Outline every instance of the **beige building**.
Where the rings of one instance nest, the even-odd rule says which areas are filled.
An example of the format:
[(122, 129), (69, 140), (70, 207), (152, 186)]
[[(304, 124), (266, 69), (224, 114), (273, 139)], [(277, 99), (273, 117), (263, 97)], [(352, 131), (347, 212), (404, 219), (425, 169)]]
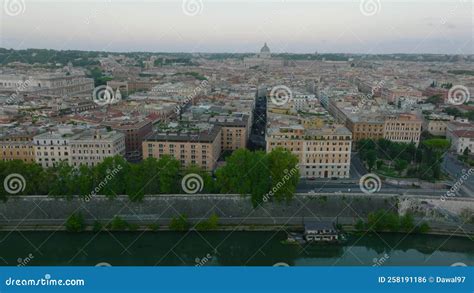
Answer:
[(416, 115), (412, 114), (393, 114), (386, 117), (384, 124), (384, 138), (395, 142), (410, 143), (414, 142), (417, 147), (420, 141), (421, 129), (422, 121)]
[(115, 131), (106, 131), (104, 128), (99, 130), (92, 130), (83, 132), (77, 135), (74, 139), (70, 140), (70, 164), (75, 167), (80, 165), (95, 166), (104, 160), (105, 158), (117, 155), (125, 156), (125, 136), (123, 133)]
[(384, 132), (384, 121), (383, 117), (379, 116), (375, 117), (365, 116), (349, 116), (346, 122), (346, 126), (351, 132), (353, 141), (356, 142), (362, 139), (371, 139), (375, 140), (383, 138)]
[(185, 131), (165, 132), (158, 132), (151, 135), (143, 141), (143, 155), (144, 159), (151, 157), (159, 159), (164, 155), (169, 155), (180, 161), (182, 166), (196, 165), (208, 171), (212, 171), (216, 168), (217, 162), (221, 152), (221, 126), (210, 125), (208, 129), (193, 131), (189, 130)]
[(423, 130), (428, 132), (433, 135), (440, 136), (446, 136), (447, 124), (455, 118), (453, 116), (441, 115), (433, 114), (427, 117), (424, 117), (422, 128)]
[(32, 141), (33, 135), (7, 135), (9, 136), (0, 137), (0, 161), (5, 161), (20, 160), (26, 163), (34, 163), (35, 161), (34, 150)]
[(349, 130), (342, 125), (337, 124), (333, 125), (325, 125), (320, 128), (312, 128), (306, 129), (301, 125), (297, 125), (268, 130), (267, 143), (267, 153), (279, 147), (289, 150), (298, 157), (299, 161), (300, 176), (303, 178), (349, 178), (351, 154), (351, 144), (352, 136)]
[(250, 135), (251, 129), (250, 130), (251, 125), (249, 122), (249, 116), (241, 114), (239, 115), (237, 114), (232, 116), (221, 116), (210, 118), (209, 121), (211, 123), (217, 125), (221, 127), (221, 148), (224, 152), (225, 150), (231, 151), (236, 150), (242, 148), (246, 148), (248, 140)]
[(89, 166), (94, 166), (103, 161), (104, 158), (125, 154), (125, 139), (123, 134), (115, 131), (111, 131), (91, 129), (84, 130), (80, 129), (61, 128), (56, 131), (52, 131), (35, 136), (33, 139), (35, 159), (38, 164), (45, 168), (51, 167), (63, 161), (72, 166), (78, 166), (83, 164)]

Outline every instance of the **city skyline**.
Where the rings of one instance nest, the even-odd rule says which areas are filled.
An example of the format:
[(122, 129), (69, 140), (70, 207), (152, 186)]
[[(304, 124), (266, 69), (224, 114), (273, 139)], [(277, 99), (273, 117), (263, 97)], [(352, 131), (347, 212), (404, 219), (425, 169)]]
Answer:
[[(93, 3), (50, 1), (35, 2), (6, 0), (2, 12), (0, 47), (17, 49), (36, 48), (63, 50), (107, 51), (114, 52), (178, 52), (205, 53), (252, 53), (258, 51), (264, 42), (268, 43), (273, 53), (315, 53), (390, 54), (394, 53), (421, 54), (473, 54), (472, 23), (472, 3), (460, 0), (430, 2), (426, 1), (407, 2), (401, 1), (317, 1), (313, 3), (302, 1), (288, 1), (284, 3), (273, 1), (259, 1), (249, 10), (247, 1), (160, 1), (120, 2), (104, 1)], [(8, 5), (14, 2), (21, 4), (14, 6)]]

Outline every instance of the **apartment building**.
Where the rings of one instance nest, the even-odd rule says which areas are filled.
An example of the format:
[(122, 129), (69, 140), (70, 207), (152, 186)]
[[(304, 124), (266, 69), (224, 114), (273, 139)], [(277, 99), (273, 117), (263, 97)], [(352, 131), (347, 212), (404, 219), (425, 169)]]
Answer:
[(384, 125), (384, 138), (395, 142), (410, 143), (414, 143), (417, 147), (420, 141), (422, 121), (416, 115), (412, 114), (393, 114), (385, 117)]
[(217, 125), (221, 127), (221, 150), (226, 151), (231, 151), (236, 150), (242, 148), (246, 148), (248, 140), (250, 135), (251, 129), (250, 130), (251, 125), (249, 122), (249, 116), (242, 114), (235, 114), (231, 116), (219, 116), (210, 118), (209, 121), (211, 123)]
[(104, 128), (99, 130), (95, 130), (85, 131), (79, 134), (70, 141), (70, 164), (75, 167), (81, 165), (94, 166), (102, 162), (105, 158), (117, 155), (125, 156), (125, 134), (115, 131), (106, 131)]
[(467, 148), (472, 155), (474, 152), (474, 123), (466, 121), (454, 121), (449, 123), (448, 123), (447, 127), (446, 134), (447, 139), (451, 141), (451, 149), (458, 154), (462, 154), (466, 148)]
[(32, 94), (42, 96), (59, 96), (63, 97), (70, 96), (90, 96), (94, 88), (94, 80), (86, 77), (83, 73), (74, 73), (70, 74), (62, 73), (58, 74), (54, 73), (38, 74), (40, 73), (29, 76), (25, 75), (0, 75), (0, 91), (10, 91), (27, 94)]
[(180, 161), (182, 166), (196, 165), (208, 171), (213, 171), (216, 167), (218, 159), (221, 153), (221, 127), (216, 125), (209, 125), (206, 129), (188, 130), (180, 130), (154, 133), (144, 140), (142, 144), (143, 148), (143, 154), (144, 158), (153, 157), (159, 159), (164, 155), (169, 155)]
[(15, 134), (11, 135), (0, 136), (0, 161), (5, 161), (20, 160), (26, 163), (34, 163), (35, 161), (34, 151), (33, 144), (33, 135), (21, 134)]
[(352, 136), (350, 131), (345, 126), (338, 124), (333, 125), (325, 125), (320, 128), (306, 128), (301, 125), (295, 125), (269, 129), (267, 137), (267, 153), (276, 148), (283, 148), (298, 156), (300, 173), (302, 178), (349, 178), (351, 153)]
[(446, 136), (447, 124), (455, 118), (453, 116), (436, 114), (431, 114), (431, 115), (424, 117), (422, 127), (423, 130), (428, 132), (433, 135), (438, 136)]
[(351, 132), (353, 141), (356, 142), (362, 139), (371, 139), (376, 140), (384, 137), (384, 118), (381, 116), (371, 116), (369, 115), (365, 116), (359, 115), (357, 116), (349, 116), (346, 120), (346, 126)]
[(119, 132), (93, 129), (80, 129), (60, 128), (57, 130), (44, 133), (33, 137), (35, 161), (44, 168), (51, 167), (61, 162), (65, 162), (70, 165), (76, 167), (81, 165), (94, 166), (101, 162), (107, 157), (111, 157), (117, 155), (123, 155), (125, 151), (125, 139), (123, 134)]
[(134, 120), (130, 121), (106, 122), (101, 125), (109, 127), (113, 130), (121, 132), (125, 135), (125, 157), (128, 161), (135, 162), (142, 160), (142, 143), (145, 138), (152, 133), (152, 121), (148, 120)]

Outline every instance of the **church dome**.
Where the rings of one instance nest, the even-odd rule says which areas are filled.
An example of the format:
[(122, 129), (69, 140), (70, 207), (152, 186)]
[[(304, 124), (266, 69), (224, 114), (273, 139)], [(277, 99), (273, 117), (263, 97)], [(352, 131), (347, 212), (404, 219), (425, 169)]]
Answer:
[(266, 42), (262, 48), (261, 48), (260, 52), (263, 53), (270, 53), (270, 50), (268, 46), (267, 47), (267, 43)]

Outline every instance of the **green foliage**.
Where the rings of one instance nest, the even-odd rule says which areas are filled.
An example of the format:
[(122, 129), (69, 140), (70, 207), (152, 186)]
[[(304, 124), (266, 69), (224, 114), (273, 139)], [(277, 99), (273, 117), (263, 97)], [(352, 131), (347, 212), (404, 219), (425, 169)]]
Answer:
[(364, 231), (365, 229), (365, 224), (363, 220), (361, 219), (360, 219), (356, 222), (355, 227), (355, 229), (358, 231)]
[(431, 229), (429, 225), (427, 224), (429, 223), (424, 222), (417, 228), (419, 234), (420, 233), (428, 233)]
[(288, 151), (278, 148), (269, 153), (265, 153), (260, 151), (254, 152), (244, 149), (239, 149), (226, 159), (226, 165), (216, 171), (217, 183), (222, 193), (237, 193), (246, 196), (250, 195), (253, 205), (256, 206), (265, 201), (272, 200), (280, 201), (289, 200), (293, 197), (299, 180), (299, 171), (297, 167), (298, 159)]
[(213, 230), (217, 229), (218, 228), (218, 224), (219, 218), (216, 214), (213, 213), (209, 218), (210, 219), (199, 222), (196, 226), (196, 230), (202, 231)]
[(84, 219), (81, 213), (73, 213), (67, 220), (65, 224), (65, 227), (68, 232), (80, 232), (84, 230), (85, 226)]
[(121, 230), (121, 231), (125, 230), (129, 228), (129, 224), (119, 216), (114, 216), (114, 217), (110, 223), (109, 222), (108, 228), (112, 230)]
[(409, 232), (413, 231), (413, 230), (415, 227), (414, 223), (414, 219), (412, 215), (408, 213), (406, 214), (400, 218), (400, 228), (402, 231)]
[(94, 221), (93, 228), (92, 227), (93, 232), (97, 233), (98, 232), (102, 231), (103, 227), (103, 225), (98, 221)]
[[(158, 160), (154, 158), (148, 158), (138, 163), (133, 164), (129, 163), (121, 156), (108, 157), (99, 164), (92, 167), (83, 165), (76, 168), (69, 166), (65, 161), (45, 170), (36, 164), (27, 164), (21, 161), (0, 162), (0, 180), (13, 173), (21, 174), (25, 179), (25, 190), (18, 193), (18, 195), (49, 195), (70, 198), (74, 196), (81, 196), (87, 203), (97, 195), (103, 195), (112, 200), (119, 195), (128, 195), (131, 201), (142, 201), (145, 195), (154, 194), (170, 194), (182, 192), (181, 187), (181, 181), (184, 176), (191, 173), (198, 174), (203, 180), (203, 193), (236, 193), (250, 197), (254, 206), (268, 200), (287, 201), (291, 199), (295, 193), (299, 178), (298, 163), (297, 157), (284, 149), (277, 149), (269, 153), (259, 151), (254, 152), (244, 149), (239, 149), (226, 158), (227, 164), (216, 171), (216, 179), (212, 178), (210, 173), (195, 165), (182, 168), (179, 161), (171, 156), (163, 156)], [(6, 200), (9, 195), (2, 187), (0, 191), (0, 199)]]
[(169, 228), (170, 230), (179, 231), (185, 231), (189, 230), (190, 224), (188, 223), (187, 216), (184, 214), (182, 214), (177, 217), (173, 217), (170, 223)]
[(370, 231), (392, 231), (394, 232), (399, 230), (400, 226), (400, 220), (398, 214), (394, 213), (394, 212), (382, 210), (379, 210), (375, 212), (369, 213), (368, 217), (367, 226)]

